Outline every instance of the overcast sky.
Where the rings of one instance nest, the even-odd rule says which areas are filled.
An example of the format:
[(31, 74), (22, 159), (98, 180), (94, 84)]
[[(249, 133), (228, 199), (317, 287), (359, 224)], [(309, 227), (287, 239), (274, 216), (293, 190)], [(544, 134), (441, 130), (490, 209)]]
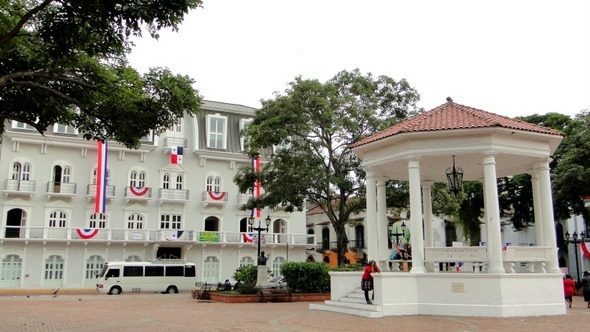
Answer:
[(405, 78), (421, 95), (419, 106), (429, 110), (445, 102), (448, 95), (457, 103), (512, 117), (556, 112), (573, 116), (582, 110), (590, 107), (590, 0), (496, 0), (492, 1), (392, 0), (204, 0), (204, 7), (190, 13), (178, 32), (163, 31), (158, 42), (146, 37), (135, 41), (137, 46), (129, 58), (131, 64), (142, 73), (155, 66), (167, 67), (176, 73), (191, 76), (196, 82), (195, 86), (205, 99), (260, 108), (260, 99), (271, 99), (275, 91), (284, 92), (288, 83), (298, 76), (325, 82), (341, 70), (359, 69), (363, 74), (384, 75), (397, 79)]

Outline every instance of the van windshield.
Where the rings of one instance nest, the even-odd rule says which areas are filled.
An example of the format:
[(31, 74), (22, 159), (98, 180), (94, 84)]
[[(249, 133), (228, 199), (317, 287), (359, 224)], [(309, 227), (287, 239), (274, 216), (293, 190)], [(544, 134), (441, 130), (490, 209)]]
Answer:
[(102, 269), (98, 275), (99, 278), (103, 278), (105, 274), (108, 269), (108, 264), (104, 264), (103, 268)]

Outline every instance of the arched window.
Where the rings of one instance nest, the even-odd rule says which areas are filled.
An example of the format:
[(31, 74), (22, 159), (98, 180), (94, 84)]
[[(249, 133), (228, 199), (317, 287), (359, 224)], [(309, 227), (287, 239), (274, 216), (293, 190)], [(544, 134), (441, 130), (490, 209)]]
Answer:
[(127, 224), (127, 228), (130, 229), (135, 229), (139, 230), (143, 229), (143, 224), (144, 218), (141, 214), (135, 213), (128, 216)]
[(64, 228), (66, 227), (67, 215), (67, 213), (63, 211), (59, 210), (58, 211), (54, 211), (50, 213), (49, 220), (49, 227)]
[(0, 268), (0, 280), (4, 281), (7, 280), (20, 280), (22, 267), (22, 259), (17, 255), (6, 255), (2, 261), (2, 264)]
[(170, 175), (166, 173), (166, 174), (163, 175), (162, 182), (162, 189), (169, 189), (170, 187)]
[[(97, 172), (97, 168), (95, 168), (94, 167), (93, 172), (92, 184), (96, 185), (97, 183), (97, 178), (96, 180)], [(106, 184), (108, 185), (110, 182), (110, 169), (107, 169), (106, 174)]]
[(141, 188), (145, 187), (146, 177), (146, 171), (132, 170), (130, 174), (129, 183), (129, 187)]
[(207, 177), (206, 184), (206, 191), (211, 192), (217, 192), (215, 193), (221, 192), (221, 184), (222, 180), (220, 176), (215, 176), (211, 175)]
[(272, 270), (271, 270), (273, 277), (275, 277), (282, 276), (281, 271), (281, 267), (286, 261), (287, 260), (283, 257), (276, 257), (273, 261), (272, 266)]
[(243, 257), (242, 257), (239, 263), (239, 267), (247, 266), (251, 265), (254, 265), (254, 258), (247, 256)]
[(91, 255), (86, 261), (85, 275), (85, 279), (95, 279), (97, 274), (100, 272), (104, 265), (105, 261), (105, 259), (98, 255)]
[(94, 213), (90, 215), (89, 222), (89, 228), (99, 228), (103, 229), (106, 228), (106, 221), (107, 217), (106, 214), (100, 213)]
[(176, 189), (178, 190), (182, 190), (183, 188), (183, 175), (179, 174), (176, 177)]
[(139, 262), (143, 260), (137, 255), (132, 255), (128, 256), (125, 260), (127, 262)]
[(204, 260), (203, 269), (203, 281), (209, 283), (216, 283), (220, 281), (219, 274), (219, 260), (217, 257), (213, 256), (209, 256)]
[(212, 216), (206, 218), (205, 223), (204, 231), (208, 231), (215, 232), (219, 231), (219, 218)]
[(51, 255), (45, 260), (45, 264), (44, 279), (47, 280), (52, 280), (63, 279), (64, 261), (62, 257), (57, 255)]
[(16, 162), (14, 163), (13, 163), (11, 179), (13, 180), (30, 181), (31, 165), (28, 163), (24, 163)]

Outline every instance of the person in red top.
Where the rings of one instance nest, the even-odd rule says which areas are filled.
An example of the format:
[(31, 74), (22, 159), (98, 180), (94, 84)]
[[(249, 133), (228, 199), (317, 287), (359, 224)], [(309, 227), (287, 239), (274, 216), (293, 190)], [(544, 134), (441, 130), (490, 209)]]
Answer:
[(566, 302), (568, 303), (570, 308), (572, 307), (573, 298), (575, 291), (575, 281), (573, 280), (572, 279), (571, 275), (567, 274), (568, 275), (564, 276), (563, 282), (564, 288), (564, 293)]
[[(369, 291), (373, 290), (373, 278), (370, 273), (379, 273), (381, 272), (379, 267), (375, 261), (371, 260), (367, 266), (365, 266), (364, 272), (361, 283), (361, 288), (364, 292), (365, 297), (367, 304), (373, 304), (369, 298)], [(374, 298), (374, 292), (373, 294), (373, 300)]]

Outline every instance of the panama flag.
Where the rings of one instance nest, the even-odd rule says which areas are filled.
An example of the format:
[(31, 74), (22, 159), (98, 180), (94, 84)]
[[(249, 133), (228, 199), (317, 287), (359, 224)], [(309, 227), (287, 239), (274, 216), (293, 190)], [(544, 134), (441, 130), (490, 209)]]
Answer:
[(182, 164), (183, 158), (183, 147), (181, 146), (175, 146), (171, 147), (171, 163), (174, 164)]
[[(252, 165), (253, 169), (257, 176), (257, 178), (254, 185), (254, 198), (259, 198), (261, 194), (261, 184), (258, 178), (258, 176), (260, 172), (260, 161), (258, 156), (254, 156), (252, 159)], [(260, 217), (261, 213), (260, 209), (254, 208), (253, 208), (251, 212), (251, 216), (254, 217)]]
[(95, 211), (95, 213), (106, 213), (106, 196), (107, 174), (107, 141), (105, 140), (104, 142), (100, 141), (97, 142), (97, 151), (98, 149), (97, 158), (96, 183)]

